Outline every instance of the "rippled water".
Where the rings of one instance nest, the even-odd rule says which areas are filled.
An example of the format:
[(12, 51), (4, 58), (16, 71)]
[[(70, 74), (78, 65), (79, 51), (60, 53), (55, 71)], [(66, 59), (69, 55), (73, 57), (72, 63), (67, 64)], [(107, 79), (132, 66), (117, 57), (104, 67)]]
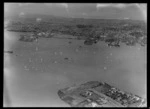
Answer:
[[(145, 98), (146, 96), (146, 78), (147, 52), (146, 47), (142, 47), (138, 44), (132, 47), (121, 44), (121, 48), (108, 47), (106, 43), (102, 42), (98, 42), (96, 45), (88, 46), (84, 45), (82, 40), (61, 39), (53, 38), (42, 38), (35, 42), (21, 42), (17, 40), (19, 33), (7, 32), (5, 40), (5, 50), (13, 50), (15, 54), (5, 54), (5, 67), (6, 71), (5, 73), (7, 89), (10, 97), (12, 106), (69, 106), (60, 100), (57, 94), (58, 90), (74, 84), (78, 84), (83, 83), (87, 81), (96, 80), (104, 81), (122, 90), (133, 93)], [(71, 44), (67, 43), (72, 40)], [(83, 46), (80, 49), (79, 46)], [(69, 59), (63, 59), (67, 57)]]

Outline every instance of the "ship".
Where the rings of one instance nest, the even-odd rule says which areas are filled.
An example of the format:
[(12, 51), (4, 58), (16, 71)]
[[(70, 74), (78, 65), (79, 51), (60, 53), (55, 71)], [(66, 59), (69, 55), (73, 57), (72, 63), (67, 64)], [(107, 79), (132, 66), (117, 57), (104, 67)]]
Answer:
[(119, 90), (119, 89), (104, 82), (98, 81), (90, 81), (83, 84), (77, 85), (76, 85), (62, 89), (58, 90), (58, 95), (60, 99), (66, 103), (71, 107), (146, 107), (147, 103), (146, 99), (141, 97), (137, 95), (134, 95), (125, 91)]

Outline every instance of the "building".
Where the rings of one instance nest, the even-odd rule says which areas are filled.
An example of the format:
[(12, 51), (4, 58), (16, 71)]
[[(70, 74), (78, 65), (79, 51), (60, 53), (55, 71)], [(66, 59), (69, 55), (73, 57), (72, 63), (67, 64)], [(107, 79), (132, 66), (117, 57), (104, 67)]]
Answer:
[(70, 88), (69, 87), (58, 91), (58, 95), (60, 98), (62, 100), (67, 103), (72, 107), (137, 107), (142, 106), (147, 102), (140, 97), (126, 92), (120, 90), (106, 83), (97, 81), (90, 81), (83, 84), (74, 86)]

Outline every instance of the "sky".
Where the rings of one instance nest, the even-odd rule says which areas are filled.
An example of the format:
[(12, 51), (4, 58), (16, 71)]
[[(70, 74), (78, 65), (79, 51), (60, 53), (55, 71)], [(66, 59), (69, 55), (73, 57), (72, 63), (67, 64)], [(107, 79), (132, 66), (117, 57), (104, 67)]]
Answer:
[(30, 13), (31, 14), (40, 14), (53, 15), (66, 17), (79, 18), (86, 18), (111, 19), (123, 19), (142, 20), (147, 20), (147, 4), (132, 3), (128, 4), (118, 3), (5, 3), (4, 6), (4, 12), (6, 16), (16, 15), (23, 16), (24, 16)]

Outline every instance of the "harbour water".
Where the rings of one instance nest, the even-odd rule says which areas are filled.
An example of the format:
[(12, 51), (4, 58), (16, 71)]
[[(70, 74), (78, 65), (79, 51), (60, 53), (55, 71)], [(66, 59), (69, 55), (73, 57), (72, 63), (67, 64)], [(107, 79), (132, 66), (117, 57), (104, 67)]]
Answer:
[[(5, 41), (4, 50), (12, 50), (14, 54), (5, 54), (4, 60), (5, 64), (4, 69), (5, 80), (12, 106), (40, 106), (45, 107), (50, 106), (54, 107), (65, 106), (69, 106), (65, 103), (58, 97), (57, 92), (59, 89), (64, 88), (70, 86), (74, 84), (80, 84), (89, 81), (95, 80), (104, 81), (122, 90), (136, 94), (146, 99), (146, 79), (147, 51), (147, 47), (142, 47), (138, 44), (135, 46), (128, 46), (122, 43), (120, 47), (108, 47), (106, 43), (101, 41), (96, 44), (92, 45), (85, 45), (83, 40), (68, 39), (48, 38), (41, 38), (34, 42), (24, 42), (18, 41), (19, 35), (20, 33), (11, 32), (7, 32), (4, 37), (5, 37)], [(71, 40), (71, 44), (67, 43)]]

